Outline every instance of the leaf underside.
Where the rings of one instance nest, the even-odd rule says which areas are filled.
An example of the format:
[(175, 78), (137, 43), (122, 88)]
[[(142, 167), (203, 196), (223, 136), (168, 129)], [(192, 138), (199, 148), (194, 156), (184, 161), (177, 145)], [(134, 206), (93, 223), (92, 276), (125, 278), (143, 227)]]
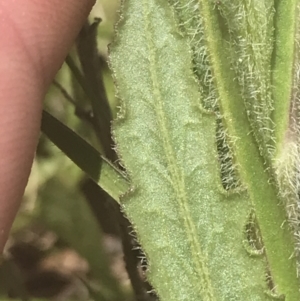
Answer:
[(179, 34), (172, 13), (165, 1), (145, 0), (132, 0), (125, 2), (123, 9), (123, 18), (120, 22), (117, 40), (111, 48), (110, 58), (119, 93), (122, 97), (121, 111), (114, 125), (114, 135), (117, 143), (118, 151), (134, 185), (133, 190), (121, 200), (125, 212), (137, 230), (138, 237), (144, 249), (149, 262), (148, 276), (162, 300), (267, 300), (265, 277), (265, 263), (262, 258), (249, 256), (243, 245), (245, 224), (251, 211), (251, 206), (246, 193), (234, 193), (228, 194), (222, 189), (216, 142), (216, 119), (214, 115), (203, 108), (203, 98), (192, 72), (192, 57), (185, 39)]

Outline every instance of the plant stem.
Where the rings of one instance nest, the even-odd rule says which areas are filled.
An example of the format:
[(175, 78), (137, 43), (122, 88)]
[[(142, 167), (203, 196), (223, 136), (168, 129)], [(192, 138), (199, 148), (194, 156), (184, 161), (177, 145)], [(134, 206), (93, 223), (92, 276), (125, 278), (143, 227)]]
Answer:
[(273, 185), (269, 183), (270, 177), (266, 170), (263, 159), (260, 154), (257, 144), (253, 136), (247, 116), (243, 100), (238, 92), (238, 88), (234, 80), (234, 75), (230, 67), (226, 50), (226, 46), (223, 40), (216, 13), (213, 7), (213, 3), (200, 0), (202, 14), (207, 39), (207, 45), (209, 49), (216, 84), (220, 98), (220, 105), (224, 120), (225, 125), (228, 130), (231, 137), (238, 137), (232, 145), (237, 161), (240, 167), (240, 172), (242, 179), (247, 186), (250, 197), (253, 204), (261, 231), (264, 244), (273, 279), (279, 295), (284, 294), (287, 301), (300, 301), (299, 282), (296, 275), (296, 263), (295, 258), (291, 258), (293, 254), (294, 246), (292, 236), (288, 228), (284, 223), (286, 216), (283, 206), (279, 205), (280, 200), (277, 195), (277, 191)]

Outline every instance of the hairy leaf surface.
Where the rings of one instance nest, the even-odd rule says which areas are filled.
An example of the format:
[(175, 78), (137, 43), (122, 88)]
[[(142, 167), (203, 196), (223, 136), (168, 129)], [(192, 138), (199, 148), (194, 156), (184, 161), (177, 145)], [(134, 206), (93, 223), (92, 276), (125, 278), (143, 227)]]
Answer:
[(114, 127), (114, 133), (119, 153), (133, 183), (133, 190), (122, 199), (123, 209), (133, 224), (149, 262), (148, 276), (158, 293), (162, 301), (183, 300), (193, 301), (232, 300), (269, 300), (265, 294), (264, 271), (264, 261), (260, 258), (250, 257), (243, 246), (243, 232), (247, 217), (250, 213), (250, 206), (246, 194), (229, 196), (221, 189), (220, 168), (217, 158), (215, 135), (216, 131), (215, 116), (203, 109), (200, 105), (202, 96), (192, 73), (192, 56), (186, 41), (177, 31), (173, 16), (166, 1), (154, 0), (132, 0), (125, 2), (123, 10), (124, 14), (119, 26), (118, 37), (111, 51), (111, 62), (122, 101), (119, 117)]

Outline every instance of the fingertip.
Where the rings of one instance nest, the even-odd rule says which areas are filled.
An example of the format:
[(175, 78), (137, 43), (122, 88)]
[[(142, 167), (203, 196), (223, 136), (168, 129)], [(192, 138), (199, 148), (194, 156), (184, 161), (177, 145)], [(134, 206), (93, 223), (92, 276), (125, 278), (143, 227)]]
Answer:
[(0, 1), (0, 34), (1, 38), (0, 49), (0, 254), (3, 247), (26, 185), (38, 139), (43, 97), (55, 74), (61, 65), (88, 14), (94, 3), (93, 0), (78, 1), (70, 0), (52, 0), (44, 1), (42, 6), (40, 0), (22, 0), (12, 1)]

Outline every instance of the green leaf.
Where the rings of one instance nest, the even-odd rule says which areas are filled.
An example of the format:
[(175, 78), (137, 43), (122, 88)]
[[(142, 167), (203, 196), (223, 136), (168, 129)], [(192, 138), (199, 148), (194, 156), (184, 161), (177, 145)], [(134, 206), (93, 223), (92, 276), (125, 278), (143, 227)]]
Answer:
[(128, 189), (129, 185), (124, 175), (108, 161), (99, 154), (96, 149), (95, 149), (82, 138), (46, 111), (43, 111), (41, 129), (46, 136), (59, 148), (80, 168), (105, 191), (113, 198), (117, 201), (119, 201), (119, 196), (125, 193)]
[(272, 166), (265, 164), (264, 158), (260, 156), (259, 149), (261, 145), (258, 138), (257, 140), (251, 132), (253, 128), (253, 120), (248, 121), (246, 107), (244, 100), (237, 84), (228, 58), (230, 55), (227, 51), (226, 42), (223, 38), (222, 29), (218, 20), (218, 15), (215, 10), (213, 3), (201, 1), (201, 15), (203, 19), (207, 41), (207, 45), (211, 57), (212, 67), (214, 73), (216, 86), (220, 97), (220, 105), (225, 125), (229, 133), (230, 137), (234, 137), (234, 142), (232, 145), (239, 168), (242, 180), (247, 187), (250, 198), (252, 202), (261, 232), (269, 265), (277, 293), (280, 295), (284, 294), (287, 300), (300, 300), (299, 285), (299, 281), (297, 278), (296, 259), (293, 255), (294, 251), (294, 242), (289, 227), (285, 225), (286, 215), (284, 208), (278, 204), (282, 201), (278, 198), (279, 189), (274, 185), (271, 173), (266, 170)]
[(246, 193), (228, 195), (221, 189), (220, 168), (217, 160), (216, 143), (216, 124), (214, 115), (203, 109), (200, 104), (202, 98), (192, 73), (192, 59), (187, 41), (178, 32), (172, 12), (166, 1), (152, 0), (131, 0), (124, 3), (122, 19), (118, 28), (117, 40), (112, 47), (110, 57), (119, 92), (123, 102), (114, 130), (118, 151), (134, 185), (132, 192), (121, 199), (124, 210), (135, 227), (139, 239), (149, 261), (148, 277), (156, 289), (161, 300), (190, 300), (267, 300), (266, 290), (264, 261), (260, 258), (249, 257), (243, 245), (243, 232), (251, 207)]

